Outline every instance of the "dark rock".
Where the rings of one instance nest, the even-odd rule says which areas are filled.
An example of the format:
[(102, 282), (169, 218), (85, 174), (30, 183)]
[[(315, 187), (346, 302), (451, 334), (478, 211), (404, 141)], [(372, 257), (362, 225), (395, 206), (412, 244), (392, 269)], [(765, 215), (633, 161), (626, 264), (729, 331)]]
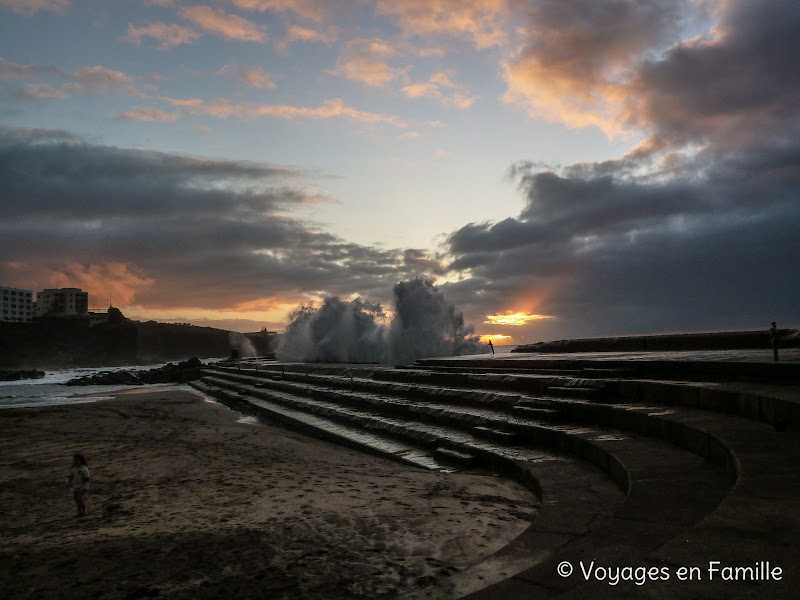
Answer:
[(158, 368), (132, 371), (124, 370), (109, 372), (103, 372), (70, 380), (64, 385), (131, 385), (177, 383), (185, 383), (200, 379), (202, 363), (196, 356), (176, 364), (170, 363)]
[(45, 376), (45, 372), (40, 370), (30, 370), (13, 369), (9, 370), (0, 370), (0, 381), (12, 381), (26, 379), (38, 379)]
[(193, 357), (182, 363), (184, 366), (184, 368), (199, 368), (203, 365), (199, 358), (195, 357)]

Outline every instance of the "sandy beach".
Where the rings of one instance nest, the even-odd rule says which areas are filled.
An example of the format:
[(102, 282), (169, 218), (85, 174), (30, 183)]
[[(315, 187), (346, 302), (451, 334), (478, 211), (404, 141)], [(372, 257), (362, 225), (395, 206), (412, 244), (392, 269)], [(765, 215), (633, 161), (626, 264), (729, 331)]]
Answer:
[[(190, 392), (168, 388), (121, 395), (95, 403), (48, 408), (0, 410), (0, 587), (3, 598), (251, 598), (256, 599), (453, 598), (451, 574), (464, 572), (520, 535), (536, 514), (536, 499), (516, 483), (484, 473), (443, 474), (409, 467), (269, 425), (240, 422), (239, 414)], [(79, 518), (65, 481), (74, 452), (84, 452), (92, 475), (87, 517)]]

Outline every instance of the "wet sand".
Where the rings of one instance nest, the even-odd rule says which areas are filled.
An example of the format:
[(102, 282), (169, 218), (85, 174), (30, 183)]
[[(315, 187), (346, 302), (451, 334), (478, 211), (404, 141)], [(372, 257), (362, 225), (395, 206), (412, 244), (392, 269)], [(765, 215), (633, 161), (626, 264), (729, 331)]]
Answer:
[[(536, 512), (536, 500), (529, 491), (505, 479), (477, 473), (442, 474), (409, 467), (271, 426), (240, 423), (238, 414), (187, 391), (165, 390), (123, 395), (96, 403), (50, 408), (0, 410), (0, 587), (3, 599), (32, 598), (243, 598), (262, 599), (453, 598), (451, 574), (463, 572), (502, 547), (526, 529)], [(79, 519), (65, 481), (74, 452), (84, 452), (93, 476), (85, 517)]]

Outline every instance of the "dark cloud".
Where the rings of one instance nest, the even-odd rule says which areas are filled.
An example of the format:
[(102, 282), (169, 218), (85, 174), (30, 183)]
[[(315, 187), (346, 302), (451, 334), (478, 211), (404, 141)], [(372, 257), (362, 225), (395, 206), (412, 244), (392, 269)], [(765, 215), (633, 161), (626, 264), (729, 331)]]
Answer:
[(121, 149), (68, 139), (59, 139), (60, 133), (41, 140), (42, 132), (32, 132), (29, 139), (20, 139), (20, 133), (13, 131), (0, 139), (0, 189), (11, 215), (18, 217), (35, 214), (68, 219), (147, 216), (156, 211), (163, 217), (170, 215), (184, 215), (190, 206), (192, 216), (218, 211), (227, 203), (228, 209), (246, 213), (256, 213), (313, 200), (310, 195), (281, 185), (282, 180), (300, 174), (286, 168), (245, 162), (214, 161), (148, 151)]
[(320, 195), (296, 182), (315, 178), (314, 174), (293, 168), (249, 162), (217, 161), (149, 151), (115, 148), (84, 140), (65, 132), (0, 128), (0, 178), (2, 259), (0, 277), (5, 282), (43, 281), (48, 277), (73, 276), (89, 285), (116, 278), (120, 286), (116, 294), (146, 308), (228, 308), (273, 298), (284, 302), (301, 301), (318, 294), (361, 294), (382, 301), (397, 280), (424, 273), (433, 265), (422, 251), (389, 250), (350, 243), (325, 231), (317, 224), (291, 216), (292, 209), (320, 201)]
[[(675, 177), (659, 182), (603, 175), (594, 178), (562, 177), (551, 172), (532, 172), (524, 177), (527, 205), (520, 215), (497, 223), (469, 224), (450, 235), (447, 244), (452, 257), (451, 270), (469, 273), (469, 282), (448, 287), (456, 304), (474, 303), (477, 280), (486, 294), (480, 305), (499, 306), (555, 315), (559, 319), (535, 324), (536, 331), (552, 330), (555, 335), (587, 335), (698, 328), (756, 327), (774, 319), (796, 323), (798, 316), (796, 299), (800, 293), (800, 196), (800, 144), (760, 146), (708, 165), (700, 155), (703, 177)], [(544, 298), (546, 303), (520, 306), (516, 298)], [(464, 306), (467, 315), (474, 319), (485, 313), (472, 313)]]
[[(800, 74), (795, 66), (800, 58), (800, 5), (779, 1), (720, 3), (713, 34), (664, 47), (664, 42), (686, 24), (682, 3), (597, 2), (592, 10), (578, 10), (584, 2), (531, 3), (540, 20), (511, 72), (510, 84), (525, 85), (551, 76), (550, 83), (569, 93), (573, 84), (587, 85), (580, 108), (593, 114), (581, 124), (602, 122), (612, 114), (605, 110), (613, 104), (614, 114), (651, 136), (628, 156), (615, 161), (574, 165), (555, 172), (525, 162), (510, 169), (526, 196), (521, 215), (494, 223), (470, 223), (449, 235), (445, 246), (451, 257), (450, 270), (464, 278), (444, 288), (471, 320), (501, 308), (548, 314), (556, 317), (508, 333), (538, 338), (764, 326), (773, 319), (797, 326), (800, 279)], [(623, 11), (626, 22), (651, 14), (653, 22), (636, 31), (613, 27), (612, 11)], [(627, 67), (616, 79), (607, 77), (615, 65)], [(569, 106), (559, 116), (569, 122)]]
[(676, 45), (658, 59), (645, 62), (630, 83), (631, 105), (629, 109), (631, 122), (648, 127), (655, 134), (644, 148), (657, 150), (686, 143), (709, 142), (739, 147), (746, 146), (767, 136), (788, 135), (796, 138), (800, 125), (797, 106), (800, 95), (800, 74), (796, 66), (800, 60), (800, 4), (778, 0), (759, 0), (724, 3), (714, 38), (693, 40)]

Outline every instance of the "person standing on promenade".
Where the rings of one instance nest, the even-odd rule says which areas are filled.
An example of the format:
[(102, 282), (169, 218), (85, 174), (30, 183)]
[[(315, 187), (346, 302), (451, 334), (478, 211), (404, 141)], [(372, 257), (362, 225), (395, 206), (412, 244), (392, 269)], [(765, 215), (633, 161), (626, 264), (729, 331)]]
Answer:
[(82, 454), (76, 453), (73, 457), (73, 463), (66, 481), (67, 486), (71, 486), (74, 501), (78, 509), (78, 516), (83, 516), (86, 514), (85, 493), (89, 486), (90, 476), (86, 460)]
[(773, 350), (774, 357), (774, 361), (779, 361), (778, 352), (778, 334), (776, 324), (777, 323), (773, 321), (771, 324), (770, 333), (770, 339)]
[(492, 341), (490, 340), (488, 340), (488, 344), (490, 348), (492, 355), (496, 354), (495, 353)]

